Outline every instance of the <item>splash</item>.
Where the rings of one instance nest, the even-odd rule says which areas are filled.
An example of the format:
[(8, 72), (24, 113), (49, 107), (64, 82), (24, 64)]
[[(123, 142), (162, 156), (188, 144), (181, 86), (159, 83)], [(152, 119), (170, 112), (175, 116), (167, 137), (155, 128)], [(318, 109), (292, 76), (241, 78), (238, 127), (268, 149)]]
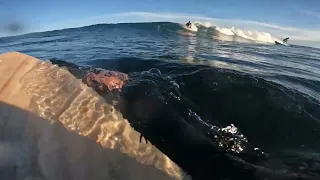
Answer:
[[(208, 134), (213, 133), (213, 141), (226, 151), (229, 152), (233, 152), (240, 153), (245, 149), (248, 142), (247, 138), (239, 131), (237, 127), (235, 127), (233, 123), (228, 126), (224, 127), (220, 127), (213, 125), (207, 123), (201, 119), (201, 117), (194, 112), (190, 110), (189, 110), (188, 114), (209, 128), (211, 132), (207, 133)], [(255, 149), (253, 150), (257, 150), (259, 149)]]
[(214, 33), (219, 33), (217, 34), (228, 36), (245, 39), (246, 40), (253, 41), (259, 43), (270, 43), (274, 44), (275, 41), (281, 42), (282, 41), (274, 37), (269, 33), (265, 32), (260, 32), (255, 30), (251, 31), (238, 28), (234, 27), (229, 28), (227, 27), (220, 27), (217, 25), (209, 22), (205, 22), (203, 23), (198, 21), (194, 23), (196, 26), (213, 30)]

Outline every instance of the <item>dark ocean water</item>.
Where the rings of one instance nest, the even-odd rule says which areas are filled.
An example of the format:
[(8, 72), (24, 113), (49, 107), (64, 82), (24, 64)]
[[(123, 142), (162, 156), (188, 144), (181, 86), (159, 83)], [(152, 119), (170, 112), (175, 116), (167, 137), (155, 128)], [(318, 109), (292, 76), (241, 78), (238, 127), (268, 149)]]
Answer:
[[(65, 65), (69, 62), (78, 66), (85, 66), (115, 70), (131, 74), (142, 72), (156, 67), (167, 80), (174, 81), (178, 86), (179, 97), (183, 97), (182, 104), (177, 104), (173, 101), (168, 101), (177, 111), (183, 113), (190, 110), (197, 114), (199, 121), (205, 122), (207, 127), (219, 125), (223, 127), (233, 124), (239, 129), (253, 147), (257, 147), (267, 154), (277, 159), (277, 163), (270, 162), (266, 166), (282, 168), (315, 176), (320, 175), (320, 53), (320, 49), (293, 45), (287, 46), (260, 43), (239, 38), (224, 39), (218, 32), (210, 28), (200, 27), (197, 33), (187, 32), (179, 24), (163, 22), (164, 23), (110, 24), (103, 24), (77, 28), (29, 34), (19, 36), (0, 38), (0, 53), (18, 51), (45, 60), (49, 59), (60, 65)], [(159, 81), (158, 86), (166, 86)]]

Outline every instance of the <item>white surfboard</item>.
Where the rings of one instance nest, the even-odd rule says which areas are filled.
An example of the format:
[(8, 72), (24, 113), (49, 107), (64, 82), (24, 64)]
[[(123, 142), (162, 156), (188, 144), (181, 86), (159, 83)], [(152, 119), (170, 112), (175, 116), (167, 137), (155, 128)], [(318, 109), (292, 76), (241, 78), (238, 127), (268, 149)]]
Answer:
[(281, 42), (282, 41), (275, 41), (275, 44), (278, 45), (291, 46), (289, 44)]

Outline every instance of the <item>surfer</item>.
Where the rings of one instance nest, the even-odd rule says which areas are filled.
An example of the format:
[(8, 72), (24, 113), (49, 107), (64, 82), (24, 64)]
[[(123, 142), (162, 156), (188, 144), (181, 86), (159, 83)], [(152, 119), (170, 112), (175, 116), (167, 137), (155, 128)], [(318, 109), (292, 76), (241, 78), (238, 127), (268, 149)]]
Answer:
[(190, 28), (191, 28), (191, 22), (189, 20), (186, 24), (187, 27)]
[(289, 37), (286, 38), (281, 41), (283, 42), (279, 41), (275, 41), (275, 44), (280, 45), (290, 46), (287, 44), (287, 42), (289, 39)]

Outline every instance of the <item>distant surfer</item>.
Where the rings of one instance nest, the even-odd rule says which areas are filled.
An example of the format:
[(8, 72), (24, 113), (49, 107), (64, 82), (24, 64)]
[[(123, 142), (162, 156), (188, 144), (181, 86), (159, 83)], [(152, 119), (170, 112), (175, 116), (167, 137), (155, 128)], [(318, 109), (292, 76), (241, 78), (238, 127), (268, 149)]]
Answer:
[(191, 28), (191, 22), (189, 20), (186, 24), (187, 27), (190, 28)]
[(279, 41), (275, 41), (275, 44), (280, 45), (290, 46), (287, 44), (287, 42), (289, 39), (289, 37), (286, 38), (281, 41), (283, 42)]
[(284, 39), (283, 38), (283, 43), (287, 43), (287, 42), (289, 39), (289, 37), (288, 37)]

